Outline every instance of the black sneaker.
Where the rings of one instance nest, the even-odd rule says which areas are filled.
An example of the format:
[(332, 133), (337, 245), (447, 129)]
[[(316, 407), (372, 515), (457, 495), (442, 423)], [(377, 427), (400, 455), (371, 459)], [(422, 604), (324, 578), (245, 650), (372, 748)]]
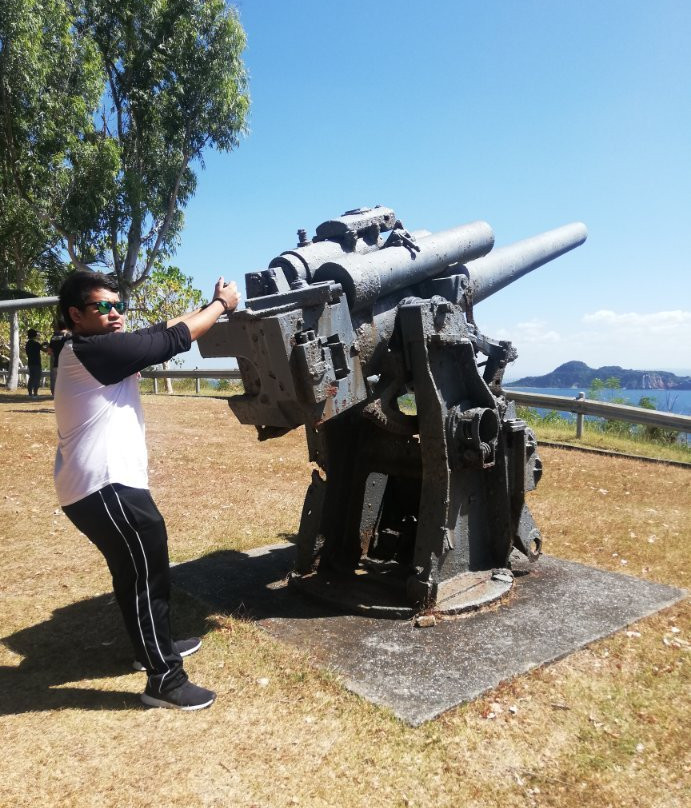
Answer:
[(144, 692), (141, 696), (141, 700), (146, 706), (178, 709), (188, 711), (198, 710), (210, 707), (216, 697), (216, 693), (212, 691), (195, 685), (188, 681), (168, 693), (161, 693), (150, 687), (148, 682)]
[[(178, 654), (182, 657), (188, 656), (198, 651), (201, 646), (202, 642), (200, 638), (195, 637), (191, 638), (173, 641), (173, 645)], [(133, 669), (137, 671), (142, 671), (146, 670), (145, 666), (138, 660), (134, 660), (132, 664)]]

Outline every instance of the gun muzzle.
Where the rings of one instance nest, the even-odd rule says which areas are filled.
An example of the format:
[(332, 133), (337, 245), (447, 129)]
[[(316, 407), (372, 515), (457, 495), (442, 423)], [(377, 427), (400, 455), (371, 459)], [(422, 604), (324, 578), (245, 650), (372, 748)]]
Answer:
[(467, 263), (466, 268), (469, 278), (474, 304), (481, 301), (535, 269), (553, 260), (583, 243), (587, 237), (587, 227), (582, 223), (578, 222), (563, 226), (494, 250), (490, 254)]
[(314, 282), (331, 281), (341, 284), (346, 294), (351, 312), (373, 305), (378, 298), (420, 282), (441, 273), (454, 264), (468, 262), (487, 254), (493, 248), (494, 238), (492, 228), (486, 222), (478, 221), (432, 234), (399, 246), (391, 246), (363, 255), (349, 255), (337, 261), (329, 261), (318, 268), (314, 274)]

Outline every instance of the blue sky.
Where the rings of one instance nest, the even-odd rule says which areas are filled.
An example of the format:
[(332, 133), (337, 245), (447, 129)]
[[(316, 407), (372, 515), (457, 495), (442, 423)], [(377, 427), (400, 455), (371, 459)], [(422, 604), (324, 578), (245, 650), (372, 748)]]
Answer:
[[(237, 280), (244, 291), (244, 273), (266, 267), (273, 256), (294, 246), (298, 227), (312, 232), (320, 222), (356, 206), (382, 204), (394, 208), (407, 228), (438, 230), (482, 218), (493, 226), (497, 247), (578, 219), (588, 225), (589, 239), (583, 246), (512, 285), (476, 307), (477, 324), (488, 336), (513, 340), (520, 356), (506, 378), (546, 372), (566, 361), (579, 358), (592, 366), (615, 364), (633, 368), (691, 370), (691, 58), (691, 3), (686, 0), (511, 0), (399, 2), (265, 0), (236, 4), (249, 41), (245, 56), (252, 100), (249, 134), (233, 154), (207, 153), (175, 261), (207, 295), (219, 274)], [(191, 353), (185, 364), (219, 366), (219, 360), (204, 362)]]

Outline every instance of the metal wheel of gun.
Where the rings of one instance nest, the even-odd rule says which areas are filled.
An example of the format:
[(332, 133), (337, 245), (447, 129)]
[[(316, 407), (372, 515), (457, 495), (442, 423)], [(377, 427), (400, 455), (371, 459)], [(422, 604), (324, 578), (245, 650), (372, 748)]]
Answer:
[[(511, 342), (485, 337), (475, 321), (475, 306), (521, 276), (584, 242), (586, 227), (577, 222), (493, 251), (494, 235), (487, 222), (475, 222), (440, 232), (406, 230), (390, 207), (359, 208), (319, 225), (312, 240), (300, 229), (298, 245), (273, 259), (266, 269), (246, 275), (246, 309), (223, 318), (198, 342), (202, 357), (236, 356), (246, 393), (228, 400), (239, 421), (255, 425), (262, 440), (305, 424), (310, 460), (319, 465), (307, 490), (299, 529), (297, 562), (293, 582), (304, 591), (352, 610), (402, 617), (427, 609), (454, 613), (483, 605), (504, 595), (513, 583), (512, 552), (534, 561), (540, 555), (541, 537), (526, 505), (525, 493), (536, 486), (542, 472), (534, 435), (502, 394), (501, 384), (506, 365), (517, 357)], [(416, 415), (407, 414), (399, 405), (400, 397), (414, 394)]]
[(67, 278), (60, 291), (60, 312), (73, 334), (62, 347), (55, 389), (55, 408), (58, 436), (54, 478), (59, 504), (72, 522), (103, 553), (112, 576), (114, 592), (134, 650), (135, 668), (147, 670), (147, 684), (141, 699), (146, 705), (194, 710), (212, 705), (216, 693), (188, 681), (181, 658), (199, 649), (200, 639), (172, 640), (169, 611), (170, 578), (166, 525), (149, 492), (144, 424), (137, 377), (139, 371), (190, 349), (191, 343), (205, 333), (223, 312), (233, 312), (239, 300), (235, 282), (225, 285), (222, 278), (216, 283), (211, 304), (175, 319), (129, 333), (124, 330), (125, 312), (114, 277), (80, 270)]

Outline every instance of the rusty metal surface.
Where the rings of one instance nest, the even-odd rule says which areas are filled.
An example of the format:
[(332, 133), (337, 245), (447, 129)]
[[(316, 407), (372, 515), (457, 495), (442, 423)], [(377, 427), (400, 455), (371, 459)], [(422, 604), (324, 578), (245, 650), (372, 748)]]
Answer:
[[(379, 618), (413, 619), (418, 611), (408, 603), (406, 581), (400, 570), (394, 567), (375, 569), (370, 564), (362, 567), (347, 575), (331, 576), (314, 572), (304, 575), (292, 575), (288, 581), (301, 593), (312, 599), (350, 613)], [(508, 570), (481, 570), (455, 575), (439, 586), (435, 606), (427, 613), (433, 616), (445, 616), (458, 615), (475, 610), (496, 602), (508, 595), (513, 585), (513, 574)]]
[(339, 260), (325, 263), (314, 274), (314, 281), (333, 281), (341, 284), (345, 291), (352, 311), (356, 311), (373, 304), (379, 298), (403, 288), (417, 284), (457, 263), (468, 261), (486, 254), (493, 246), (494, 238), (491, 228), (486, 222), (476, 222), (417, 239), (412, 238), (404, 244), (392, 246), (362, 255), (349, 255)]
[(421, 724), (462, 703), (474, 699), (505, 681), (561, 658), (685, 597), (684, 590), (543, 555), (540, 565), (515, 565), (516, 578), (512, 592), (499, 604), (461, 618), (437, 621), (431, 628), (415, 628), (410, 620), (388, 620), (349, 614), (304, 597), (287, 584), (287, 577), (295, 563), (296, 547), (283, 543), (247, 552), (219, 552), (172, 568), (173, 583), (217, 610), (248, 617), (279, 640), (309, 653), (316, 664), (339, 674), (346, 687), (412, 725)]
[[(464, 580), (484, 576), (478, 603), (506, 593), (487, 572), (508, 566), (513, 547), (535, 562), (540, 554), (541, 537), (524, 500), (540, 479), (541, 465), (534, 436), (500, 389), (504, 371), (517, 354), (511, 343), (482, 335), (474, 317), (472, 304), (585, 240), (584, 225), (570, 225), (495, 251), (492, 227), (481, 220), (439, 232), (407, 230), (390, 207), (354, 209), (320, 224), (313, 239), (298, 230), (298, 245), (270, 261), (268, 269), (246, 275), (247, 310), (223, 316), (198, 343), (202, 357), (237, 357), (245, 392), (228, 400), (231, 410), (242, 423), (255, 425), (262, 440), (305, 425), (310, 459), (320, 467), (306, 494), (298, 541), (301, 549), (297, 570), (302, 588), (355, 611), (405, 615), (441, 607), (444, 591), (457, 588), (457, 602), (447, 608), (461, 611), (474, 601), (460, 596)], [(403, 412), (399, 402), (403, 396), (414, 396), (416, 413)]]

